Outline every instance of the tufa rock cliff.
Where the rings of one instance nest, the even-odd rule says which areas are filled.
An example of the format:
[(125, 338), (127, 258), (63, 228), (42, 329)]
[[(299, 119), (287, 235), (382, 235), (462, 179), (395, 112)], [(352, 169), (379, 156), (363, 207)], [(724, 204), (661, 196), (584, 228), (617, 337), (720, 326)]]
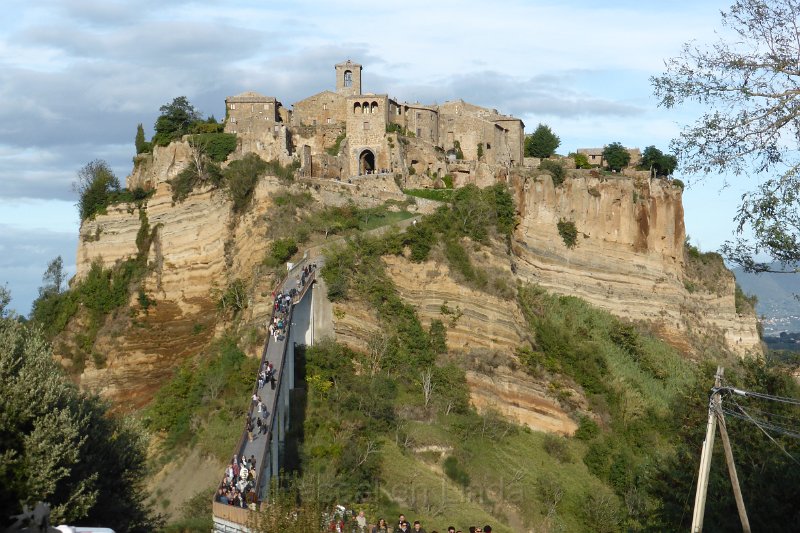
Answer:
[[(512, 182), (520, 215), (520, 223), (515, 232), (513, 246), (515, 268), (520, 278), (559, 293), (576, 296), (622, 317), (649, 322), (658, 328), (666, 339), (690, 355), (694, 351), (686, 339), (687, 335), (712, 335), (723, 338), (726, 346), (739, 355), (762, 353), (754, 315), (737, 315), (734, 302), (735, 281), (730, 271), (724, 270), (714, 291), (690, 291), (684, 248), (685, 235), (681, 189), (664, 180), (599, 177), (587, 172), (579, 174), (556, 188), (549, 176), (515, 175)], [(561, 220), (573, 222), (578, 232), (577, 244), (572, 248), (567, 248), (556, 227)]]
[[(147, 257), (148, 270), (141, 289), (156, 305), (142, 310), (131, 297), (132, 315), (109, 318), (98, 334), (94, 349), (105, 354), (105, 365), (88, 365), (79, 378), (82, 387), (97, 390), (119, 405), (142, 406), (185, 358), (203, 349), (226, 325), (216, 306), (220, 292), (236, 279), (245, 282), (248, 304), (241, 317), (240, 330), (248, 330), (254, 354), (264, 337), (263, 321), (269, 314), (273, 276), (262, 264), (270, 244), (267, 214), (274, 208), (272, 195), (287, 187), (271, 177), (260, 179), (250, 209), (236, 216), (224, 191), (197, 189), (182, 202), (174, 203), (169, 183), (191, 160), (188, 144), (177, 142), (138, 158), (127, 185), (155, 190), (140, 208), (121, 204), (82, 224), (78, 251), (77, 280), (85, 276), (94, 260), (108, 267), (137, 253), (137, 235), (145, 219), (153, 234)], [(482, 252), (491, 268), (504, 274), (512, 288), (517, 281), (536, 283), (555, 292), (577, 296), (620, 316), (650, 322), (663, 336), (690, 356), (696, 352), (692, 336), (714, 336), (738, 354), (761, 351), (754, 317), (735, 314), (733, 277), (726, 270), (714, 291), (688, 290), (684, 253), (685, 234), (680, 190), (663, 180), (608, 178), (578, 173), (556, 188), (549, 176), (513, 171), (506, 178), (516, 198), (519, 220), (511, 243)], [(402, 297), (416, 307), (425, 326), (436, 318), (448, 323), (448, 348), (466, 371), (473, 404), (480, 409), (491, 408), (536, 429), (570, 434), (576, 425), (545, 385), (517, 369), (515, 350), (527, 339), (525, 324), (515, 300), (490, 295), (461, 285), (442, 262), (430, 261), (417, 265), (401, 257), (385, 258), (387, 270)], [(353, 184), (308, 178), (291, 187), (310, 192), (319, 203), (340, 204), (351, 200), (366, 206), (404, 197), (391, 177), (363, 177)], [(356, 303), (332, 308), (333, 329), (338, 340), (362, 349), (377, 326), (372, 310)], [(577, 245), (568, 249), (557, 229), (558, 221), (573, 221), (579, 233)], [(433, 209), (429, 202), (421, 202), (420, 211)], [(455, 314), (442, 315), (445, 308)]]

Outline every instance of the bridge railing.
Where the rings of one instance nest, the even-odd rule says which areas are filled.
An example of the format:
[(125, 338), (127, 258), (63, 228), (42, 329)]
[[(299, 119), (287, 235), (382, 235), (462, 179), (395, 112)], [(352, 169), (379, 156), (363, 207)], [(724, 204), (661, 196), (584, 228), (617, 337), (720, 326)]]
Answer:
[[(294, 307), (305, 295), (316, 279), (316, 270), (312, 270), (305, 284), (298, 295), (292, 300), (287, 319), (286, 339), (282, 350), (280, 372), (277, 379), (276, 390), (271, 411), (273, 419), (266, 435), (267, 443), (259, 463), (261, 467), (257, 469), (254, 481), (258, 500), (262, 480), (261, 476), (271, 449), (270, 445), (273, 435), (273, 428), (277, 426), (276, 419), (278, 402), (281, 394), (286, 355), (288, 347)], [(248, 521), (248, 508), (239, 508), (217, 502), (215, 493), (212, 503), (212, 512), (215, 517), (245, 525)], [(278, 291), (289, 279), (300, 266), (309, 261), (307, 252), (303, 258), (288, 271), (287, 276), (281, 279), (276, 285), (274, 292)], [(247, 439), (247, 432), (245, 427), (234, 450), (234, 454), (241, 458)], [(267, 334), (259, 364), (259, 371), (266, 361), (271, 335)], [(251, 396), (258, 393), (258, 379), (256, 378)], [(254, 408), (252, 401), (247, 413), (248, 419), (252, 416)], [(273, 306), (269, 323), (273, 322), (275, 315), (275, 310)]]
[(301, 290), (292, 301), (287, 318), (286, 338), (281, 355), (281, 370), (278, 376), (276, 386), (276, 391), (271, 408), (272, 417), (272, 423), (268, 429), (266, 437), (267, 446), (265, 446), (263, 455), (260, 459), (261, 468), (257, 470), (255, 481), (255, 486), (258, 493), (261, 489), (261, 485), (262, 481), (261, 476), (264, 471), (264, 466), (271, 452), (271, 443), (275, 430), (280, 422), (277, 417), (279, 414), (279, 406), (282, 399), (284, 377), (286, 366), (286, 355), (289, 347), (290, 333), (293, 318), (294, 306), (301, 301), (316, 279), (316, 272), (314, 269), (310, 274)]

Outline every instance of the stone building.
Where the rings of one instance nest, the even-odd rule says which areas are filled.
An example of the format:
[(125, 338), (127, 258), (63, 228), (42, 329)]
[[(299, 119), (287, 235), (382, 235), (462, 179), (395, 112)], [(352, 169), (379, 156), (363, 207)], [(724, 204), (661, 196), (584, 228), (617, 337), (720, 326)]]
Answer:
[(496, 167), (509, 167), (523, 164), (524, 123), (519, 119), (459, 100), (433, 105), (402, 102), (383, 94), (374, 94), (362, 91), (362, 66), (349, 60), (335, 65), (335, 90), (326, 90), (296, 102), (290, 110), (283, 108), (277, 99), (250, 92), (226, 99), (227, 120), (224, 131), (239, 135), (242, 154), (253, 150), (268, 159), (276, 158), (284, 162), (298, 156), (303, 166), (303, 175), (342, 179), (384, 171), (407, 173), (410, 166), (421, 172), (447, 172), (447, 165), (458, 160), (461, 169), (468, 162)]
[[(603, 148), (578, 148), (576, 153), (586, 155), (589, 164), (604, 167), (606, 163), (603, 157), (604, 146)], [(626, 148), (626, 149), (630, 155), (630, 160), (627, 167), (636, 167), (641, 160), (641, 150), (638, 148)]]
[(226, 118), (224, 132), (236, 134), (239, 141), (239, 149), (241, 153), (255, 152), (267, 160), (276, 159), (283, 160), (290, 156), (289, 135), (284, 120), (289, 115), (281, 113), (282, 105), (275, 97), (266, 96), (251, 91), (226, 98)]

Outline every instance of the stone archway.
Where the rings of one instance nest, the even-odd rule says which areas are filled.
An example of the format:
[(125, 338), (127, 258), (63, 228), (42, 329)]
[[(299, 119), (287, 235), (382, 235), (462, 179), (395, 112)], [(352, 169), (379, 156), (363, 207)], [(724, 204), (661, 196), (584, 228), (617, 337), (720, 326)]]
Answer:
[(368, 149), (364, 149), (361, 153), (359, 157), (359, 175), (369, 174), (374, 173), (375, 169), (375, 156), (373, 152)]

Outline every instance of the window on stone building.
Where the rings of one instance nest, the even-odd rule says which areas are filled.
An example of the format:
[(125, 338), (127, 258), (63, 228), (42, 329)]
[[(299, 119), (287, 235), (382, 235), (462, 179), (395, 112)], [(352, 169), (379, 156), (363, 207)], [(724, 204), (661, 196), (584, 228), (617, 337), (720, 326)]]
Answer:
[(315, 126), (317, 125), (317, 120), (315, 119), (312, 120), (312, 125)]
[(416, 135), (417, 137), (421, 137), (421, 128), (417, 128), (416, 131)]
[(363, 125), (363, 129), (365, 130), (369, 130), (370, 128), (370, 123), (368, 122), (364, 122)]
[(235, 103), (231, 103), (230, 105), (230, 109), (233, 110), (237, 109), (236, 108)]
[(358, 102), (356, 102), (353, 109), (354, 113), (359, 113), (361, 110), (361, 104)]
[(327, 104), (325, 103), (323, 103), (323, 107), (322, 105), (323, 110), (327, 110)]
[(491, 149), (491, 144), (489, 143), (488, 142), (486, 146), (487, 150), (490, 149)]
[(377, 113), (378, 107), (378, 103), (376, 102), (372, 102), (371, 107), (371, 113)]
[(352, 72), (348, 70), (347, 69), (344, 73), (344, 87), (352, 87)]
[(416, 118), (419, 120), (421, 117), (421, 113), (419, 112), (416, 113)]
[(370, 107), (368, 102), (364, 102), (362, 105), (363, 114), (369, 114), (370, 112)]
[(333, 122), (332, 119), (333, 118), (328, 117), (327, 120), (327, 124), (331, 124)]

